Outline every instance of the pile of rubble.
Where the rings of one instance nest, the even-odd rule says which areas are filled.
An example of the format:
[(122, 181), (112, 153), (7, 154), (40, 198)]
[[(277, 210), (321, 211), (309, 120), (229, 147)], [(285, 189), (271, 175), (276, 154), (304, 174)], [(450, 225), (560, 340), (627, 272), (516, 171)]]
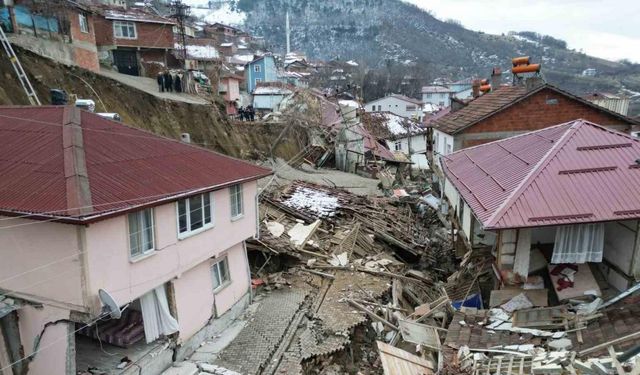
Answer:
[[(288, 276), (303, 274), (316, 289), (308, 314), (310, 318), (292, 338), (280, 362), (294, 367), (279, 368), (293, 373), (308, 368), (329, 368), (338, 364), (332, 362), (331, 356), (348, 348), (361, 325), (370, 320), (364, 345), (369, 348), (362, 351), (360, 361), (378, 372), (387, 365), (379, 345), (408, 348), (426, 358), (432, 371), (436, 367), (441, 341), (440, 334), (451, 313), (445, 288), (446, 279), (457, 267), (453, 254), (451, 237), (438, 218), (437, 213), (417, 195), (383, 198), (357, 196), (343, 190), (299, 182), (295, 182), (285, 187), (262, 194), (260, 202), (260, 238), (248, 242), (248, 249), (262, 252), (265, 259), (254, 267), (254, 283), (277, 289), (286, 286)], [(267, 274), (271, 259), (284, 255), (297, 260), (284, 272)], [(372, 346), (379, 341), (378, 348)]]
[[(253, 250), (253, 283), (267, 289), (300, 288), (301, 283), (309, 290), (301, 312), (291, 318), (291, 327), (261, 374), (295, 373), (344, 373), (427, 374), (589, 374), (638, 373), (635, 356), (640, 349), (633, 344), (640, 343), (640, 305), (626, 303), (631, 291), (605, 303), (601, 298), (569, 305), (542, 307), (528, 299), (531, 294), (513, 293), (497, 298), (482, 298), (495, 287), (492, 248), (474, 248), (456, 256), (456, 232), (445, 227), (431, 204), (423, 199), (428, 194), (398, 194), (387, 198), (358, 196), (339, 189), (296, 182), (262, 194), (260, 201), (260, 238), (249, 241), (248, 249)], [(273, 272), (270, 262), (287, 262), (280, 272)]]

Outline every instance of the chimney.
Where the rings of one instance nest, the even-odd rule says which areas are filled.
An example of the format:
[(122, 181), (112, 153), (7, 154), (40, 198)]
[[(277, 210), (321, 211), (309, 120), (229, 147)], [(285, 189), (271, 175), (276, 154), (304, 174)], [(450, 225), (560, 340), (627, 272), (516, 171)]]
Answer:
[(476, 98), (480, 96), (480, 81), (476, 79), (477, 80), (473, 80), (472, 87), (472, 94), (473, 98)]
[(527, 90), (527, 91), (531, 91), (544, 84), (544, 83), (543, 79), (539, 76), (532, 76), (525, 79), (525, 86)]
[(502, 79), (502, 73), (500, 68), (498, 67), (494, 67), (492, 71), (491, 78), (491, 90), (494, 91), (498, 89), (500, 87)]

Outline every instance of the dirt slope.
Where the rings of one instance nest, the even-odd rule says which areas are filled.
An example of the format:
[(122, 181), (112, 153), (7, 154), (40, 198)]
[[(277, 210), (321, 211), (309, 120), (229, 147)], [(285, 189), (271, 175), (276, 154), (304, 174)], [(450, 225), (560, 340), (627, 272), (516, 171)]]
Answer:
[[(107, 78), (79, 68), (66, 66), (27, 51), (16, 48), (16, 52), (39, 97), (43, 104), (50, 104), (49, 89), (60, 88), (81, 98), (92, 98), (96, 103), (96, 111), (117, 112), (127, 124), (155, 132), (155, 133), (178, 139), (181, 133), (190, 133), (192, 141), (228, 155), (248, 159), (262, 159), (270, 155), (271, 142), (276, 139), (284, 127), (279, 125), (261, 125), (254, 123), (231, 124), (224, 114), (221, 102), (209, 106), (181, 103), (160, 99)], [(0, 50), (0, 105), (28, 105), (29, 103), (8, 59), (4, 52)], [(299, 137), (293, 135), (284, 137), (275, 150), (275, 156), (288, 159), (300, 151)], [(93, 90), (95, 90), (106, 107), (105, 111)]]

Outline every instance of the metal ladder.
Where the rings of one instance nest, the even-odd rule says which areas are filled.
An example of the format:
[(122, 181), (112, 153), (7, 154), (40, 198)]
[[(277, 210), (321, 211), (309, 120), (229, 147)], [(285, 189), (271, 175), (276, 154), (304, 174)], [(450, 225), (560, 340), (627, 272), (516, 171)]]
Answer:
[(0, 41), (12, 64), (14, 69), (25, 92), (32, 106), (33, 105), (42, 105), (28, 78), (25, 72), (20, 63), (18, 58), (13, 49), (6, 35), (0, 26)]

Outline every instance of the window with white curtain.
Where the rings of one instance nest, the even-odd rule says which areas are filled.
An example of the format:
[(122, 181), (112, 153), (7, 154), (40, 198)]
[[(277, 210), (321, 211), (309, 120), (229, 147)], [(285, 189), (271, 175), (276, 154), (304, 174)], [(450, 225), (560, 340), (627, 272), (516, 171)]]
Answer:
[(230, 278), (227, 257), (225, 256), (218, 261), (212, 264), (211, 268), (211, 272), (213, 287), (214, 292), (218, 291), (230, 282)]
[(555, 241), (551, 263), (579, 263), (594, 262), (598, 263), (602, 262), (604, 245), (604, 223), (590, 224), (569, 225), (557, 227)]
[(238, 218), (242, 216), (244, 212), (243, 207), (243, 189), (241, 184), (231, 186), (229, 189), (230, 190), (231, 210), (231, 215), (232, 219)]
[(146, 342), (150, 343), (162, 336), (167, 336), (179, 331), (179, 325), (176, 319), (171, 315), (168, 301), (165, 286), (161, 285), (140, 297), (140, 303)]
[(154, 232), (153, 209), (149, 208), (144, 210), (128, 214), (129, 239), (130, 247), (130, 255), (132, 259), (149, 253), (154, 250)]
[(185, 237), (214, 226), (213, 218), (214, 216), (214, 209), (213, 198), (211, 193), (204, 193), (185, 199), (178, 201), (177, 205), (178, 217), (178, 229), (179, 237)]

